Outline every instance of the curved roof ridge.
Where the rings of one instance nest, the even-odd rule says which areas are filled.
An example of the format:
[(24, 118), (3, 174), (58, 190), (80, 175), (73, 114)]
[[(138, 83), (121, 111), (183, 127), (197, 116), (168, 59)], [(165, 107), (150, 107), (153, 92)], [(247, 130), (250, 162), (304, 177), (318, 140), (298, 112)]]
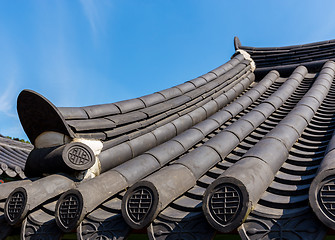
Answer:
[(240, 49), (258, 51), (273, 51), (288, 50), (292, 50), (296, 49), (301, 48), (315, 47), (330, 44), (335, 45), (335, 39), (328, 40), (315, 42), (311, 43), (301, 44), (294, 45), (290, 45), (279, 47), (256, 47), (246, 46), (242, 45), (240, 40), (236, 35), (234, 38), (234, 44), (235, 50)]
[(304, 65), (308, 70), (309, 72), (314, 73), (319, 72), (325, 63), (330, 60), (335, 60), (335, 40), (330, 40), (306, 44), (281, 47), (255, 47), (243, 46), (237, 36), (235, 37), (234, 42), (235, 49), (246, 51), (251, 57), (256, 64), (255, 74), (259, 76), (263, 76), (271, 70), (278, 70), (282, 76), (289, 76), (294, 69), (300, 65)]

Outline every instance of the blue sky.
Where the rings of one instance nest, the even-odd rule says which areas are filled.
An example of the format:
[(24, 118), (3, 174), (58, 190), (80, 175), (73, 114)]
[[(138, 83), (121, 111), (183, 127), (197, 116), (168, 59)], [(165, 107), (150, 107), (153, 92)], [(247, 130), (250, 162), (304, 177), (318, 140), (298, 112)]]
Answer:
[(83, 106), (104, 103), (108, 103), (141, 96), (179, 84), (205, 73), (229, 60), (234, 51), (233, 36), (238, 35), (243, 45), (256, 46), (280, 46), (335, 39), (335, 20), (334, 13), (335, 1), (298, 1), (294, 0), (268, 1), (180, 0), (121, 0), (117, 1), (97, 0), (59, 0), (55, 1), (33, 0), (5, 0), (0, 2), (0, 134), (27, 139), (18, 120), (16, 109), (16, 98), (22, 89), (31, 89), (44, 95), (57, 106)]

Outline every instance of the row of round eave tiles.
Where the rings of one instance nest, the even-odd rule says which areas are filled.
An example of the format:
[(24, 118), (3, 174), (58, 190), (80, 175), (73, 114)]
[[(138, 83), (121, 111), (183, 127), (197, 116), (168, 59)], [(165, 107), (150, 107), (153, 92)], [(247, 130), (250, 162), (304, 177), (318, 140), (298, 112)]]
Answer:
[[(265, 195), (261, 199), (258, 204), (265, 206), (270, 209), (275, 207), (285, 209), (299, 208), (303, 209), (308, 206), (308, 193), (309, 185), (314, 178), (319, 165), (324, 155), (326, 148), (334, 130), (331, 126), (327, 125), (313, 125), (313, 129), (309, 126), (307, 127), (299, 140), (293, 147), (291, 150), (287, 161), (276, 175), (274, 181), (267, 190)], [(323, 113), (318, 110), (311, 122), (326, 120), (328, 123), (330, 119), (334, 119), (335, 114), (331, 112), (335, 109), (335, 101), (321, 104), (320, 108)], [(279, 197), (272, 197), (275, 196), (287, 196), (287, 202), (283, 203), (278, 202)], [(335, 87), (334, 84), (326, 98), (328, 100), (333, 97), (333, 90)], [(294, 184), (300, 191), (291, 191), (287, 190)], [(275, 186), (280, 183), (282, 188), (280, 189)], [(309, 164), (300, 164), (306, 160)], [(313, 147), (318, 144), (318, 148)], [(287, 188), (283, 187), (286, 183)], [(290, 160), (295, 157), (294, 161)], [(327, 118), (323, 117), (327, 114)], [(314, 119), (318, 117), (318, 121)]]
[[(198, 180), (196, 185), (191, 189), (185, 193), (182, 197), (184, 196), (198, 200), (197, 210), (201, 212), (202, 199), (202, 195), (195, 195), (194, 192), (204, 192), (206, 188), (230, 166), (239, 160), (241, 156), (245, 154), (252, 146), (258, 142), (258, 141), (253, 142), (253, 144), (244, 143), (243, 140), (225, 159), (225, 161), (219, 163), (214, 167), (208, 171), (205, 175)], [(278, 89), (282, 84), (276, 84), (276, 87), (271, 86), (271, 87), (267, 92), (266, 96), (263, 95), (253, 106), (248, 108), (242, 112), (238, 114), (236, 118), (231, 120), (230, 123), (236, 121), (239, 117), (244, 115), (251, 111), (251, 110), (258, 105)], [(170, 207), (180, 210), (187, 211), (191, 211), (186, 205), (180, 205), (181, 201), (178, 200), (179, 198), (173, 202)], [(262, 137), (271, 130), (271, 129), (275, 127), (275, 123), (271, 126), (264, 122), (259, 126), (269, 130), (263, 132)], [(204, 191), (195, 191), (195, 189), (201, 189)], [(291, 109), (293, 109), (294, 105), (290, 104)], [(224, 124), (229, 126), (229, 123)], [(278, 118), (278, 123), (280, 120)], [(283, 118), (284, 116), (279, 117)], [(191, 210), (193, 211), (196, 209)]]

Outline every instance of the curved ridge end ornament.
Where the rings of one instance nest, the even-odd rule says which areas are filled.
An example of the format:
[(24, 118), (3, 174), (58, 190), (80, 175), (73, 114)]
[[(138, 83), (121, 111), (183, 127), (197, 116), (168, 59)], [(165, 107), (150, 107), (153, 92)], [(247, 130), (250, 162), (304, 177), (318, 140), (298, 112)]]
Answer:
[(254, 72), (256, 68), (256, 65), (254, 61), (251, 57), (251, 55), (244, 50), (240, 49), (237, 49), (234, 55), (233, 56), (239, 53), (240, 54), (242, 54), (245, 59), (249, 61), (250, 61), (251, 71)]
[(206, 218), (212, 227), (221, 232), (231, 232), (243, 223), (248, 213), (250, 206), (248, 206), (249, 200), (248, 192), (247, 191), (242, 183), (235, 179), (225, 177), (216, 180), (208, 187), (204, 195), (203, 202), (203, 211)]
[(309, 199), (310, 205), (318, 218), (323, 223), (331, 229), (335, 230), (335, 197), (334, 199), (335, 193), (335, 173), (334, 169), (329, 171), (326, 171), (318, 175), (314, 180), (311, 185), (309, 192)]
[(19, 95), (17, 101), (17, 109), (20, 121), (30, 141), (34, 144), (37, 137), (44, 132), (52, 131), (64, 134), (69, 136), (72, 138), (74, 137), (74, 133), (66, 123), (64, 118), (58, 109), (46, 98), (40, 94), (34, 91), (30, 90), (23, 90)]

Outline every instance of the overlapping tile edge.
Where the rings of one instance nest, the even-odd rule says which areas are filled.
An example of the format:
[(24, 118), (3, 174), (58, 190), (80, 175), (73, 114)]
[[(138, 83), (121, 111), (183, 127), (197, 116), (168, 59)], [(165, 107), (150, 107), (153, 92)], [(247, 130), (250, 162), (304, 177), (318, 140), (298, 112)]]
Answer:
[(21, 237), (26, 240), (36, 236), (47, 239), (59, 239), (64, 232), (77, 229), (78, 239), (91, 239), (99, 236), (108, 239), (126, 239), (132, 228), (141, 229), (146, 227), (150, 239), (166, 239), (173, 236), (179, 239), (213, 239), (216, 231), (227, 232), (237, 229), (242, 239), (323, 239), (328, 228), (335, 228), (332, 194), (334, 184), (333, 163), (333, 140), (335, 109), (334, 62), (334, 41), (279, 48), (258, 48), (244, 47), (235, 37), (235, 48), (239, 50), (229, 62), (200, 77), (169, 89), (135, 99), (110, 104), (77, 108), (57, 108), (44, 97), (28, 89), (19, 96), (18, 109), (21, 122), (35, 148), (27, 158), (26, 175), (37, 179), (1, 184), (0, 216), (2, 236), (8, 235), (13, 226), (21, 226)]

